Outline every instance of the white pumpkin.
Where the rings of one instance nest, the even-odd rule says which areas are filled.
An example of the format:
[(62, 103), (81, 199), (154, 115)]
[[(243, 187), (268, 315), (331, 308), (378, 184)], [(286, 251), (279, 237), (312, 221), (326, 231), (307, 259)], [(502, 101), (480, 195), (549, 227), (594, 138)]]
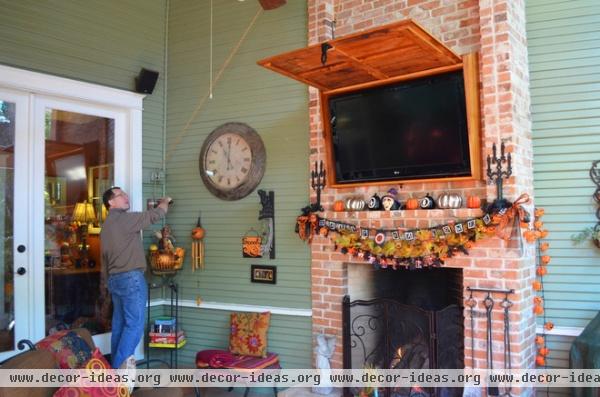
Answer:
[(437, 204), (438, 208), (446, 209), (450, 209), (459, 208), (462, 206), (462, 198), (460, 194), (448, 193), (444, 193), (439, 195), (437, 199)]

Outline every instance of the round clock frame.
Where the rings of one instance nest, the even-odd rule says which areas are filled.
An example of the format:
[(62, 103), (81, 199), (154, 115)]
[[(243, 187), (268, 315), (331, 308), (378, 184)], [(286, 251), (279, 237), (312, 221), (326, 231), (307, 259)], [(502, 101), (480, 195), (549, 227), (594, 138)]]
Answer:
[[(205, 140), (200, 151), (199, 160), (199, 167), (201, 179), (208, 190), (217, 197), (224, 200), (231, 201), (240, 199), (251, 193), (259, 184), (265, 172), (266, 160), (266, 151), (262, 140), (259, 134), (251, 127), (245, 123), (235, 122), (230, 122), (220, 126), (211, 132)], [(251, 158), (249, 167), (245, 173), (241, 183), (230, 189), (219, 185), (209, 176), (208, 169), (206, 162), (208, 152), (216, 141), (225, 134), (229, 134), (236, 135), (244, 141), (250, 149), (251, 153)], [(228, 157), (227, 163), (232, 164)], [(228, 152), (231, 153), (231, 147)]]

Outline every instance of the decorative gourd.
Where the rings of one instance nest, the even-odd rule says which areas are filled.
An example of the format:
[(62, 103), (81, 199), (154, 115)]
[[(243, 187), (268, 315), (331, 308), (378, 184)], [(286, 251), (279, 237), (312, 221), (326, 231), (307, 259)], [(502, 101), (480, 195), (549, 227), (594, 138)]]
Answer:
[(408, 198), (405, 204), (405, 208), (408, 210), (412, 210), (420, 208), (419, 207), (419, 200), (415, 198)]
[(201, 218), (200, 215), (197, 219), (197, 223), (195, 227), (192, 230), (192, 231), (191, 235), (193, 240), (200, 240), (204, 237), (205, 233), (205, 231), (202, 227), (201, 222)]
[(342, 200), (338, 200), (334, 202), (333, 207), (334, 211), (339, 212), (344, 211), (345, 209), (344, 203)]
[(375, 193), (370, 199), (368, 203), (368, 209), (371, 210), (380, 210), (381, 208), (381, 200), (379, 196)]
[(481, 207), (481, 199), (477, 196), (469, 195), (466, 200), (467, 208), (476, 209)]
[(365, 206), (365, 202), (363, 199), (359, 198), (351, 198), (347, 200), (346, 201), (346, 209), (350, 211), (359, 211), (364, 210)]
[(462, 204), (462, 197), (458, 194), (448, 193), (444, 193), (439, 196), (437, 200), (437, 204), (438, 208), (449, 209), (460, 208)]
[(430, 196), (428, 192), (426, 195), (419, 200), (419, 205), (421, 209), (431, 209), (435, 208), (435, 201), (432, 196)]
[(175, 254), (177, 257), (181, 257), (184, 256), (185, 252), (185, 250), (181, 247), (177, 247), (175, 250)]

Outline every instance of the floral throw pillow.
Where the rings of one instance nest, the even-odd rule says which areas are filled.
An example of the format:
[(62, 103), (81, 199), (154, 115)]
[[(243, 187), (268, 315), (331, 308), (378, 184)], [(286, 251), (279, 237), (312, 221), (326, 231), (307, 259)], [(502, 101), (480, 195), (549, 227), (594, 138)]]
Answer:
[(267, 353), (267, 336), (270, 320), (270, 312), (262, 313), (231, 313), (231, 328), (229, 349), (232, 354), (245, 355), (259, 357), (266, 357)]
[(84, 364), (91, 358), (91, 349), (85, 340), (74, 332), (69, 330), (64, 330), (56, 333), (45, 338), (36, 344), (37, 349), (50, 351), (54, 355), (56, 360), (59, 364), (60, 368), (65, 369), (74, 369), (83, 368)]
[[(98, 387), (93, 387), (86, 382), (80, 386), (68, 385), (62, 386), (52, 397), (130, 397), (130, 392), (126, 384), (120, 384), (116, 386), (109, 385)], [(110, 365), (106, 360), (98, 348), (96, 348), (93, 353), (89, 361), (85, 364), (84, 368), (91, 371), (98, 372), (111, 369)]]

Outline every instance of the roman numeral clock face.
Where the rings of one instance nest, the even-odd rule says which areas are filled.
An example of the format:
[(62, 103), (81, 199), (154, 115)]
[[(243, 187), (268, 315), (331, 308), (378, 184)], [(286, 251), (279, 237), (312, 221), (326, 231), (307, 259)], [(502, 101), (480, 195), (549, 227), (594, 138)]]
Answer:
[(200, 156), (200, 169), (202, 180), (209, 191), (219, 198), (226, 200), (235, 200), (246, 196), (259, 184), (264, 172), (266, 157), (263, 143), (259, 135), (248, 125), (241, 123), (227, 123), (213, 131), (207, 138), (202, 148)]

